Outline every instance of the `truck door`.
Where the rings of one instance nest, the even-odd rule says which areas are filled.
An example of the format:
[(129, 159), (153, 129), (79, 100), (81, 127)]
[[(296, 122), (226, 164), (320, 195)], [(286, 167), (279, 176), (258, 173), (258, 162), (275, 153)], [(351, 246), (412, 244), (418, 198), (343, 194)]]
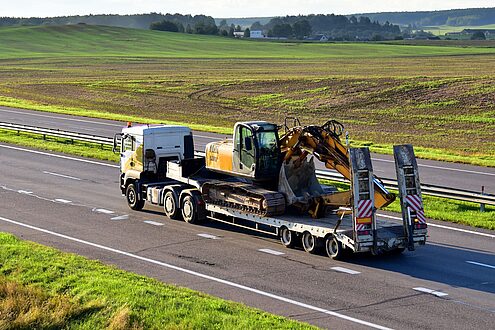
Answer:
[(128, 134), (124, 134), (122, 138), (121, 144), (120, 161), (120, 169), (122, 173), (132, 169), (135, 170), (142, 171), (143, 164), (142, 145), (143, 136), (136, 136)]
[(255, 148), (253, 134), (251, 128), (245, 125), (239, 124), (236, 128), (234, 140), (233, 170), (234, 172), (250, 176), (254, 176), (255, 162)]

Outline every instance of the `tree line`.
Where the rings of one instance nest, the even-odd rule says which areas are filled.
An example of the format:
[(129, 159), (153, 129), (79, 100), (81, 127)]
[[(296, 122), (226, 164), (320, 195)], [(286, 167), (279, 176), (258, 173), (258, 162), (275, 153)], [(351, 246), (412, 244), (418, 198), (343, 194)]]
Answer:
[(470, 9), (458, 9), (434, 11), (404, 12), (389, 12), (362, 14), (373, 20), (377, 20), (381, 22), (387, 21), (406, 26), (410, 26), (414, 28), (418, 28), (428, 26), (448, 25), (453, 26), (478, 26), (482, 25), (495, 24), (495, 8), (472, 8)]

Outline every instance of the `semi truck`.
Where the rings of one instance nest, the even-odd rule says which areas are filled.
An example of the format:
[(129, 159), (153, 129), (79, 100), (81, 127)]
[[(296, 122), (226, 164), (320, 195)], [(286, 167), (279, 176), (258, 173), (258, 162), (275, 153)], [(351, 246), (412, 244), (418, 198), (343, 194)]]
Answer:
[[(370, 252), (376, 254), (414, 250), (419, 245), (425, 245), (427, 237), (427, 225), (425, 220), (418, 169), (412, 145), (393, 146), (403, 222), (377, 218), (376, 211), (393, 202), (395, 198), (374, 174), (369, 149), (365, 147), (353, 148), (339, 140), (344, 128), (338, 121), (331, 120), (322, 125), (301, 126), (297, 119), (292, 118), (294, 125), (278, 125), (262, 121), (239, 122), (235, 124), (233, 138), (208, 144), (204, 153), (199, 154), (194, 150), (193, 133), (189, 127), (173, 125), (129, 125), (114, 137), (114, 150), (120, 149), (120, 189), (130, 209), (141, 210), (147, 203), (162, 207), (166, 216), (172, 219), (182, 219), (191, 225), (211, 220), (278, 236), (285, 247), (301, 246), (306, 252), (313, 253), (323, 250), (330, 258), (341, 259), (352, 253)], [(315, 174), (314, 160), (323, 162), (327, 168), (338, 170), (350, 183), (350, 189), (342, 192), (332, 186), (321, 184)]]

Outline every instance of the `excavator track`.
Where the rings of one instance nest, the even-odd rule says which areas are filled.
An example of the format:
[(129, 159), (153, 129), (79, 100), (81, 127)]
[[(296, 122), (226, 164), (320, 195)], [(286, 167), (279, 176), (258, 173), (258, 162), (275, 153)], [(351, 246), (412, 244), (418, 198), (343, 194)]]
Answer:
[(271, 191), (246, 183), (239, 182), (213, 181), (202, 184), (201, 190), (204, 200), (209, 203), (229, 207), (264, 216), (273, 216), (285, 213), (286, 202), (283, 194), (278, 192)]

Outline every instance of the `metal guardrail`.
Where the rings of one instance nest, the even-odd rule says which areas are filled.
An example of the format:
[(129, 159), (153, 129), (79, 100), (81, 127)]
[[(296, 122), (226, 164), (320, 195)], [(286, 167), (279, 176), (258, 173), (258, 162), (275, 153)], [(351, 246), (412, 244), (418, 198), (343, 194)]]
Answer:
[[(0, 122), (0, 128), (5, 129), (38, 134), (45, 136), (51, 136), (80, 141), (90, 142), (105, 145), (113, 145), (113, 138), (59, 130), (11, 123)], [(477, 203), (489, 205), (495, 205), (495, 196), (483, 194), (475, 192), (432, 185), (421, 183), (421, 189), (423, 194), (457, 200)], [(340, 182), (350, 182), (337, 172), (326, 170), (316, 170), (316, 174), (319, 179), (325, 179)], [(397, 189), (397, 181), (389, 179), (380, 179), (387, 189)], [(197, 151), (195, 154), (199, 156), (204, 156), (204, 152)]]
[(106, 137), (81, 133), (72, 132), (33, 126), (23, 125), (11, 123), (0, 122), (0, 128), (5, 129), (14, 130), (20, 132), (25, 132), (39, 134), (45, 136), (43, 137), (50, 136), (64, 138), (72, 140), (82, 141), (96, 143), (106, 145), (113, 145), (113, 138)]
[[(495, 205), (495, 196), (464, 190), (449, 188), (433, 185), (421, 183), (421, 190), (422, 194), (470, 202), (491, 205)], [(317, 177), (320, 179), (332, 180), (333, 181), (350, 183), (340, 173), (326, 170), (316, 170)], [(398, 189), (397, 183), (395, 180), (387, 179), (381, 179), (384, 186), (388, 189)]]

